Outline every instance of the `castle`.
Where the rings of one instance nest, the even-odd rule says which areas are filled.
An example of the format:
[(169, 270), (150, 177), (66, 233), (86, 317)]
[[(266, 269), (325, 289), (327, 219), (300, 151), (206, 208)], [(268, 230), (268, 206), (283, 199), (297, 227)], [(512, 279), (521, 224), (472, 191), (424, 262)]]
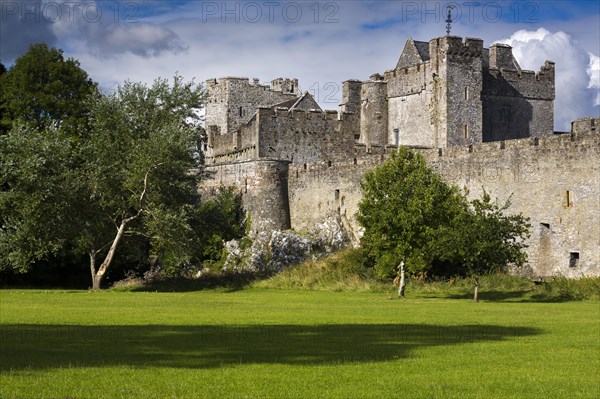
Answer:
[(349, 80), (343, 82), (342, 101), (339, 111), (322, 110), (311, 94), (299, 92), (297, 79), (277, 79), (265, 86), (256, 79), (230, 77), (206, 81), (206, 164), (211, 177), (202, 184), (201, 190), (209, 191), (220, 185), (233, 185), (240, 191), (254, 231), (293, 229), (312, 233), (325, 223), (337, 222), (355, 244), (359, 241), (360, 229), (354, 218), (361, 195), (359, 183), (365, 172), (380, 163), (400, 145), (417, 149), (447, 181), (465, 189), (470, 197), (479, 197), (484, 189), (500, 201), (511, 200), (510, 212), (520, 212), (531, 219), (532, 229), (528, 244), (530, 274), (540, 276), (564, 275), (570, 277), (600, 274), (600, 136), (597, 132), (598, 119), (586, 118), (573, 122), (571, 132), (561, 134), (553, 129), (553, 106), (555, 94), (555, 70), (553, 62), (547, 60), (537, 73), (521, 69), (508, 45), (496, 44), (484, 49), (481, 39), (444, 36), (425, 42), (408, 40), (394, 69), (372, 75), (369, 81)]

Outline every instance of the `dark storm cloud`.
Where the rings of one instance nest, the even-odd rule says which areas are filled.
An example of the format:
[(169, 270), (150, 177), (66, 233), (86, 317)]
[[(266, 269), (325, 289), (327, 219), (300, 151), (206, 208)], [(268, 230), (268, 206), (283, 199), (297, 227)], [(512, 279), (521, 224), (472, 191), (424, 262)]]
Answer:
[(53, 16), (51, 10), (47, 10), (47, 16), (42, 15), (43, 5), (42, 0), (32, 1), (18, 1), (0, 0), (0, 59), (4, 64), (9, 65), (22, 54), (27, 51), (30, 44), (43, 42), (53, 47), (57, 42), (57, 38), (53, 30), (52, 22)]

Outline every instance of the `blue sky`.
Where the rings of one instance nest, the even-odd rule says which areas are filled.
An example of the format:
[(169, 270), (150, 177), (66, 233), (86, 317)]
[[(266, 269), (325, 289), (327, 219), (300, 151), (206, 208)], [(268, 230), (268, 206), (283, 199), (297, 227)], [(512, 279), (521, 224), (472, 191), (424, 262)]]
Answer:
[(324, 108), (336, 109), (341, 96), (341, 82), (348, 79), (367, 79), (371, 74), (393, 68), (408, 37), (425, 41), (445, 34), (447, 4), (454, 5), (452, 35), (484, 38), (485, 47), (498, 40), (512, 45), (517, 58), (524, 68), (538, 71), (546, 58), (555, 61), (557, 66), (556, 130), (568, 130), (570, 119), (599, 114), (598, 88), (600, 84), (600, 2), (594, 1), (345, 1), (104, 1), (0, 0), (0, 60), (8, 66), (34, 42), (43, 42), (64, 49), (66, 55), (78, 59), (85, 70), (107, 90), (126, 80), (150, 82), (157, 77), (169, 77), (178, 72), (188, 79), (199, 81), (222, 76), (243, 76), (267, 82), (278, 77), (297, 77), (302, 89), (311, 92)]

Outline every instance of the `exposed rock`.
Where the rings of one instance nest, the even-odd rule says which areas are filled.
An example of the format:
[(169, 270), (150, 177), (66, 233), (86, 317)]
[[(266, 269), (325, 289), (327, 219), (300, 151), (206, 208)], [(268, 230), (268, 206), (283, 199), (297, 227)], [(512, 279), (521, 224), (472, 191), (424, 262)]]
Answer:
[(315, 259), (334, 250), (342, 247), (347, 243), (347, 239), (340, 224), (333, 221), (328, 221), (318, 228), (315, 237), (299, 234), (289, 230), (283, 231), (277, 230), (270, 233), (260, 232), (251, 237), (245, 237), (240, 240), (233, 240), (225, 243), (225, 249), (228, 254), (222, 269), (229, 270), (263, 272), (263, 271), (278, 272), (288, 266), (300, 263), (311, 258)]

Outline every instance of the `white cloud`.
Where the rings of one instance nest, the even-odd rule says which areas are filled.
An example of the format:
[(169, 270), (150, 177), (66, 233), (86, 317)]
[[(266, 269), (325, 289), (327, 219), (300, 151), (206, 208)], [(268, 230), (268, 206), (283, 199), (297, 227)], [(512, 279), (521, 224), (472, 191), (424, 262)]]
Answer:
[[(254, 15), (243, 11), (246, 3), (238, 2), (242, 15), (238, 23), (235, 16), (212, 15), (207, 18), (207, 6), (223, 7), (224, 2), (207, 2), (193, 1), (172, 3), (162, 2), (144, 2), (130, 19), (124, 7), (133, 2), (86, 2), (69, 2), (74, 18), (69, 19), (65, 10), (62, 18), (44, 26), (68, 56), (79, 59), (83, 68), (105, 88), (128, 79), (150, 83), (157, 77), (171, 77), (177, 71), (186, 79), (194, 78), (198, 81), (226, 76), (258, 77), (264, 83), (278, 77), (299, 78), (301, 89), (313, 92), (323, 107), (335, 110), (341, 99), (341, 82), (348, 79), (368, 79), (372, 73), (381, 73), (395, 66), (407, 38), (411, 36), (416, 40), (426, 41), (445, 34), (444, 18), (421, 13), (409, 19), (403, 9), (408, 3), (422, 7), (422, 2), (365, 1), (325, 2), (292, 2), (304, 6), (302, 17), (296, 22), (285, 21), (283, 12), (285, 1), (275, 8), (272, 22), (267, 17), (268, 7), (262, 8), (263, 18), (255, 23), (249, 21)], [(499, 38), (513, 42), (516, 56), (523, 67), (538, 71), (546, 59), (555, 60), (557, 69), (556, 130), (568, 129), (570, 120), (597, 113), (598, 89), (589, 78), (598, 75), (598, 63), (593, 63), (588, 51), (597, 55), (599, 26), (597, 15), (579, 16), (575, 19), (544, 21), (558, 30), (570, 33), (536, 30), (542, 23), (515, 23), (514, 19), (494, 22), (481, 17), (483, 7), (479, 7), (472, 22), (465, 14), (453, 27), (452, 33), (464, 37), (481, 37), (486, 47)], [(95, 4), (103, 5), (104, 12), (98, 21), (93, 21)], [(19, 36), (2, 34), (0, 38), (3, 48), (6, 41), (16, 41)], [(115, 21), (114, 7), (118, 3), (122, 6), (119, 21)], [(321, 7), (315, 22), (315, 3)], [(430, 3), (423, 11), (430, 10), (436, 3)], [(50, 4), (59, 4), (54, 0), (42, 0)], [(325, 23), (327, 17), (338, 22)], [(234, 2), (226, 6), (231, 10)]]
[(596, 93), (595, 104), (596, 106), (600, 105), (600, 57), (597, 56), (591, 53), (589, 53), (590, 58), (590, 62), (588, 66), (587, 72), (589, 76), (589, 84), (587, 88), (594, 89)]
[(99, 2), (90, 1), (80, 2), (69, 2), (53, 3), (60, 6), (61, 17), (56, 19), (52, 25), (53, 33), (65, 44), (69, 47), (83, 52), (87, 51), (101, 59), (114, 58), (122, 54), (130, 53), (146, 58), (159, 56), (164, 53), (175, 54), (186, 51), (188, 47), (175, 32), (163, 26), (134, 19), (129, 22), (121, 9), (122, 14), (116, 14), (113, 7), (117, 7), (117, 3), (102, 6)]
[[(555, 130), (569, 130), (571, 121), (580, 117), (597, 115), (598, 95), (597, 89), (598, 85), (597, 77), (598, 71), (598, 57), (584, 50), (565, 32), (551, 32), (543, 28), (539, 28), (535, 31), (520, 30), (512, 34), (509, 38), (500, 40), (498, 42), (513, 46), (513, 54), (523, 69), (538, 70), (545, 60), (553, 60), (556, 65)], [(594, 82), (594, 72), (596, 80)]]

